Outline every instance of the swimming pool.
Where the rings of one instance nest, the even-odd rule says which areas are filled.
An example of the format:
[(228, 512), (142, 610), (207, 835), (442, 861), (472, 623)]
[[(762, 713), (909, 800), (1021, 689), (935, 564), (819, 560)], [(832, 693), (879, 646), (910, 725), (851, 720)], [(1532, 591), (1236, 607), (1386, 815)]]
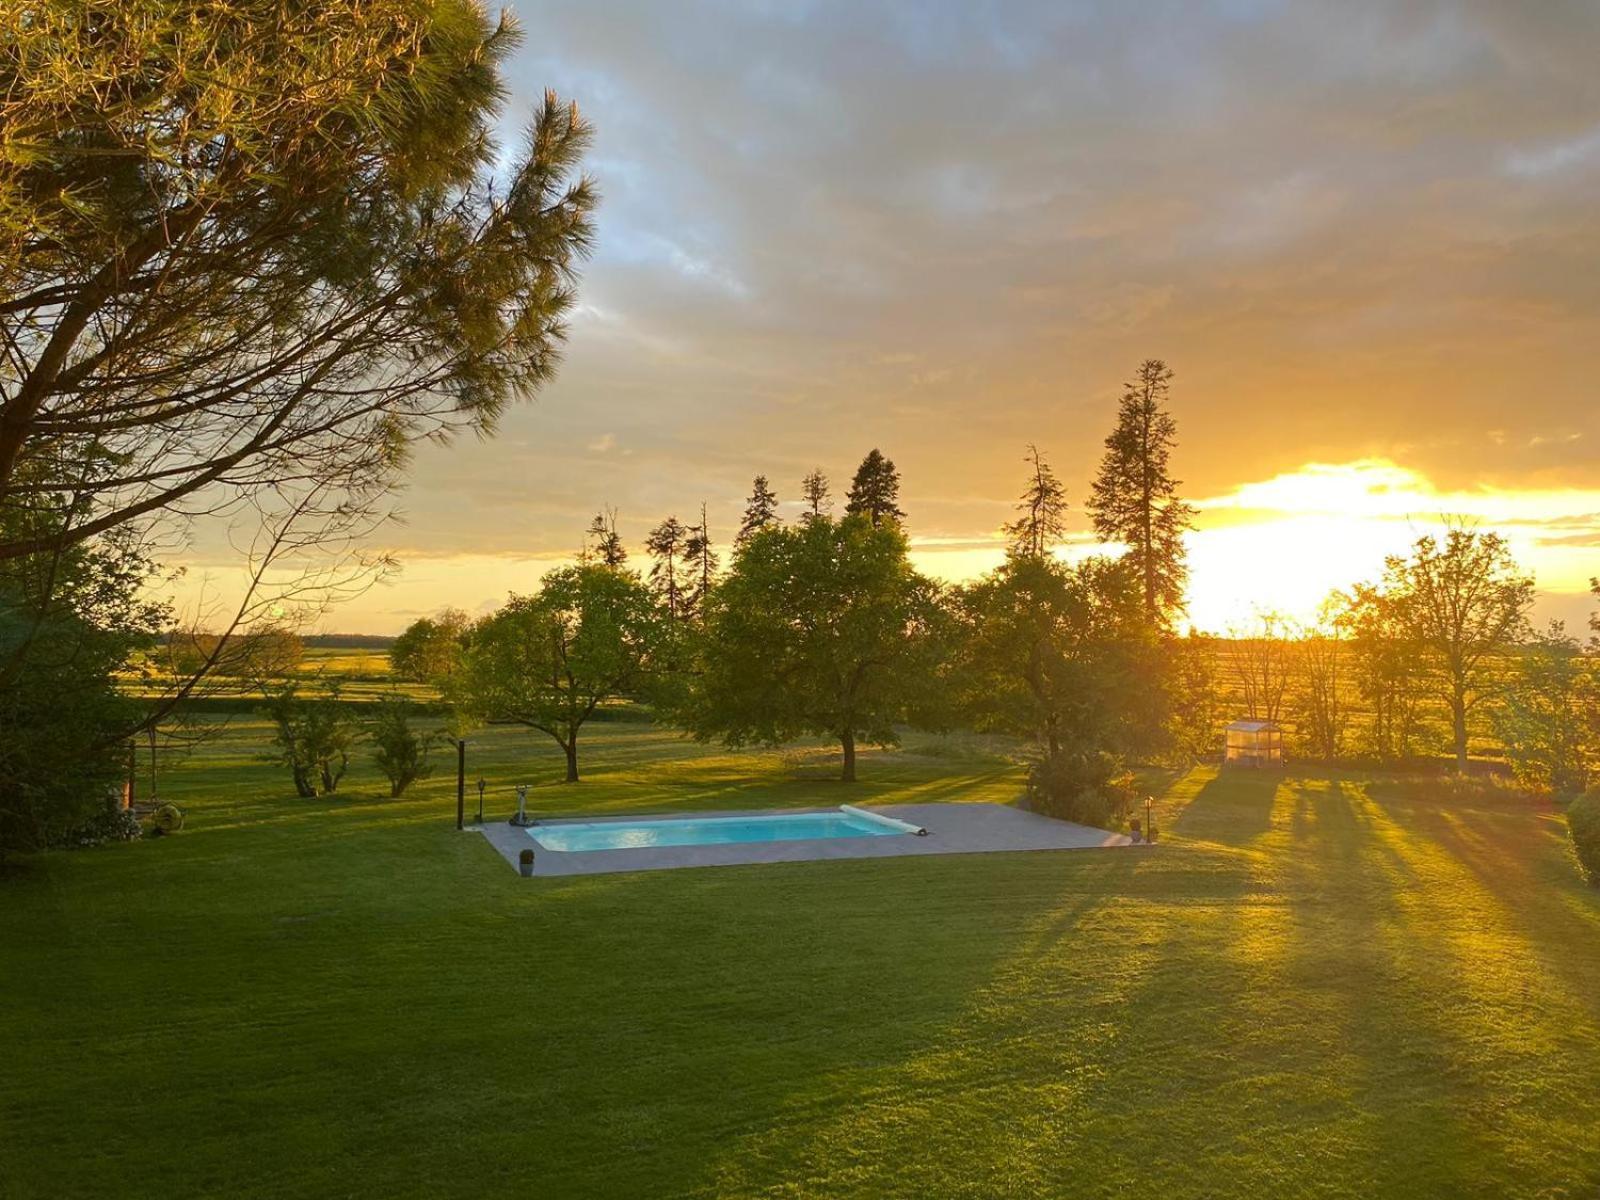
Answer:
[(917, 826), (846, 805), (834, 811), (812, 813), (652, 819), (608, 822), (540, 824), (526, 831), (541, 848), (557, 852), (631, 849), (655, 847), (912, 835), (921, 832)]

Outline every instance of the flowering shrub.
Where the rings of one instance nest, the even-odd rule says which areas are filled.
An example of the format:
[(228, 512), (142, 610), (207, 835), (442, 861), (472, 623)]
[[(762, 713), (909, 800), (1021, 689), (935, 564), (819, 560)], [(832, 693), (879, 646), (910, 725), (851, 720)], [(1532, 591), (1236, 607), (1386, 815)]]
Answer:
[(108, 807), (79, 826), (58, 844), (63, 847), (91, 847), (116, 842), (134, 841), (142, 836), (142, 828), (133, 813), (118, 807)]

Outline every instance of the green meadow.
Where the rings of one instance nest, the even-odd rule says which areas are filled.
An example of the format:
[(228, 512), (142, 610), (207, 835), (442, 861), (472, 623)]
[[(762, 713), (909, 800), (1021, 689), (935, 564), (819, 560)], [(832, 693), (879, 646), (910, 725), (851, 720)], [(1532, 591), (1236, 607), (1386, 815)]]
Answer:
[[(0, 887), (7, 933), (0, 941), (0, 1194), (10, 1197), (108, 1196), (803, 1196), (1592, 1196), (1600, 1186), (1600, 895), (1578, 882), (1558, 813), (1491, 793), (1448, 796), (1352, 773), (1151, 776), (1165, 838), (1156, 848), (847, 861), (523, 880), (476, 835), (455, 831), (453, 763), (396, 802), (364, 759), (334, 797), (294, 799), (284, 771), (261, 760), (267, 729), (242, 718), (162, 774), (163, 795), (188, 809), (188, 828), (171, 838), (33, 858)], [(532, 782), (535, 810), (574, 813), (1015, 798), (1021, 773), (1000, 744), (928, 737), (864, 757), (860, 785), (831, 782), (827, 749), (737, 754), (695, 745), (624, 713), (588, 727), (583, 784), (559, 785), (559, 752), (541, 736), (503, 727), (472, 740), (468, 774), (492, 780), (488, 810), (503, 819), (516, 781)]]

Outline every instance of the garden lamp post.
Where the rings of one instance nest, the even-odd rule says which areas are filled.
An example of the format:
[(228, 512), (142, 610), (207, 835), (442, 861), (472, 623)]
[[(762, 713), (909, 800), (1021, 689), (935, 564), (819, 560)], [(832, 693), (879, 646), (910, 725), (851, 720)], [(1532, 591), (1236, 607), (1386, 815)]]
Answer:
[(485, 778), (481, 777), (475, 782), (478, 793), (477, 825), (482, 826), (484, 819), (484, 796), (487, 783)]

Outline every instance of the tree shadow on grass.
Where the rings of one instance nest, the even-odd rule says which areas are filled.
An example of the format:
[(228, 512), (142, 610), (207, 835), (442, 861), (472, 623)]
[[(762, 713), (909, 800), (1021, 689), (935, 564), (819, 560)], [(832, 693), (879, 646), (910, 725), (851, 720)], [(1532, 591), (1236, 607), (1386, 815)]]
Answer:
[(1237, 846), (1246, 844), (1271, 830), (1278, 790), (1286, 778), (1280, 770), (1221, 770), (1205, 781), (1172, 823), (1173, 829), (1188, 838)]

